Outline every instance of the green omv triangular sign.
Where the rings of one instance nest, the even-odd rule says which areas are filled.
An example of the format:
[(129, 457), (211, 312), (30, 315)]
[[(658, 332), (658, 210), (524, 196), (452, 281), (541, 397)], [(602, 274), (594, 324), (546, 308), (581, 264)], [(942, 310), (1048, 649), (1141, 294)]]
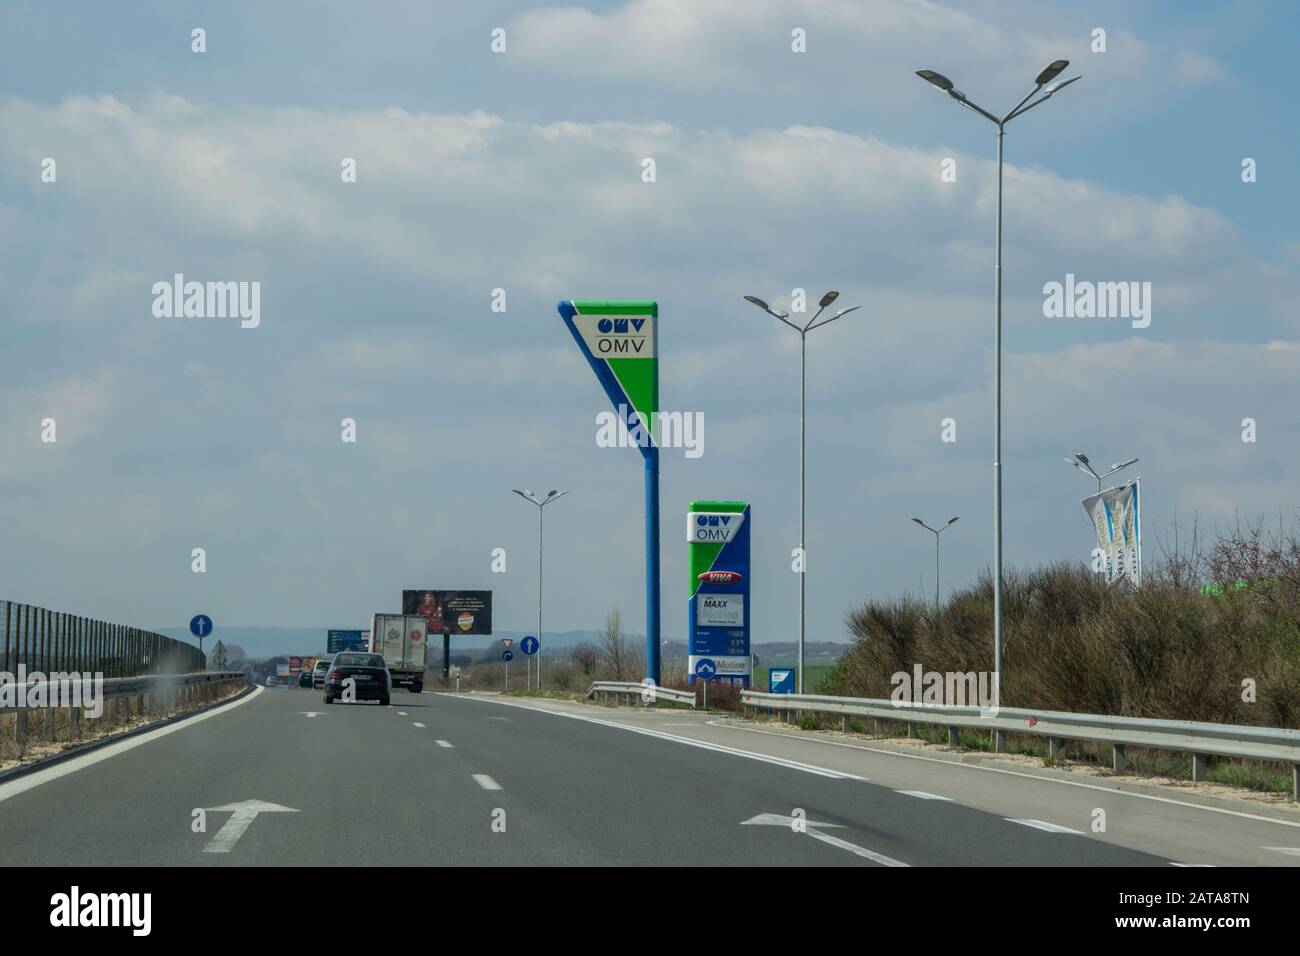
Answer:
[(657, 344), (657, 303), (650, 301), (611, 301), (565, 300), (556, 307), (616, 409), (621, 412), (624, 422), (634, 437), (643, 434), (647, 437), (639, 446), (644, 456), (651, 455), (657, 439), (658, 387)]

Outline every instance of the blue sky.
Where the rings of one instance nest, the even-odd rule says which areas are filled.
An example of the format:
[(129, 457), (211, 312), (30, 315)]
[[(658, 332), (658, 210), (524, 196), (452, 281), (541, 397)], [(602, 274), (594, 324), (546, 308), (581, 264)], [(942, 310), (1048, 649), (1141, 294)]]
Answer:
[[(0, 595), (141, 625), (173, 625), (202, 609), (224, 624), (351, 626), (395, 605), (401, 587), (492, 587), (500, 627), (527, 627), (533, 616), (535, 522), (511, 486), (570, 488), (548, 514), (547, 622), (557, 629), (595, 627), (611, 607), (642, 620), (639, 459), (634, 450), (597, 448), (594, 423), (604, 399), (553, 310), (558, 298), (656, 298), (661, 302), (662, 405), (706, 415), (704, 457), (664, 453), (664, 634), (685, 632), (683, 514), (694, 497), (742, 498), (754, 502), (755, 640), (789, 640), (797, 618), (789, 551), (797, 542), (797, 341), (740, 299), (834, 288), (863, 310), (810, 340), (809, 636), (839, 638), (845, 608), (864, 597), (932, 590), (931, 539), (906, 519), (963, 517), (944, 537), (944, 586), (965, 582), (990, 560), (993, 129), (911, 75), (928, 65), (991, 109), (1013, 105), (1044, 62), (1065, 55), (1084, 79), (1009, 127), (1007, 140), (1005, 392), (1006, 555), (1011, 564), (1086, 557), (1092, 545), (1079, 501), (1090, 485), (1059, 459), (1079, 449), (1104, 462), (1140, 455), (1149, 543), (1178, 515), (1210, 525), (1295, 508), (1300, 244), (1289, 48), (1298, 14), (1284, 3), (970, 3), (644, 0), (628, 3), (371, 4), (322, 13), (315, 4), (6, 4), (0, 12), (0, 303), (7, 333), (0, 357)], [(262, 326), (153, 317), (151, 286), (178, 271), (193, 279), (262, 282)], [(1044, 319), (1041, 288), (1065, 277), (1153, 283), (1153, 322)], [(343, 416), (357, 418), (358, 444), (338, 441)], [(340, 158), (357, 158), (358, 183), (340, 183)], [(207, 548), (209, 572), (190, 573), (191, 548)], [(493, 547), (507, 548), (508, 573), (488, 570)], [(939, 442), (942, 418), (957, 418), (958, 442)], [(1240, 442), (1242, 417), (1258, 420), (1258, 442)], [(58, 420), (58, 443), (39, 441), (44, 417)], [(58, 160), (58, 182), (40, 182), (42, 158)], [(807, 30), (808, 53), (790, 52), (791, 29)], [(208, 53), (190, 52), (194, 26), (207, 29)], [(1258, 161), (1258, 183), (1241, 183), (1242, 158)], [(643, 157), (656, 158), (658, 182), (639, 181)], [(489, 52), (494, 27), (506, 29), (508, 53)], [(495, 287), (509, 294), (505, 315), (488, 310)], [(944, 158), (957, 159), (957, 182), (939, 182)], [(1091, 52), (1092, 29), (1106, 29), (1107, 52)]]

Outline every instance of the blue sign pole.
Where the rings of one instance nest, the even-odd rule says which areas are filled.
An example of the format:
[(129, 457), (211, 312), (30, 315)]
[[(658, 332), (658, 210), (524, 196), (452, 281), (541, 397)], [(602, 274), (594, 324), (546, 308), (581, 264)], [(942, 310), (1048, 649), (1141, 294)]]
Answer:
[(660, 649), (660, 533), (659, 510), (659, 449), (657, 445), (650, 448), (650, 453), (645, 458), (646, 583), (647, 593), (646, 650), (647, 676), (657, 685), (660, 681), (661, 668)]

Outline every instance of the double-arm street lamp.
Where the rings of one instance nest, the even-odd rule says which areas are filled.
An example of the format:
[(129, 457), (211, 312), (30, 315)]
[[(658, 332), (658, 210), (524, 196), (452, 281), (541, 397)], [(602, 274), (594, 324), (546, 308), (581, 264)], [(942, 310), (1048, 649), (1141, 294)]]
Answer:
[(978, 113), (997, 127), (997, 200), (995, 238), (995, 339), (994, 391), (995, 395), (994, 468), (994, 670), (1000, 683), (1004, 642), (1003, 609), (1002, 542), (1001, 408), (1002, 404), (1001, 379), (1002, 349), (1002, 222), (1003, 200), (1003, 143), (1006, 126), (1010, 121), (1049, 99), (1053, 94), (1079, 78), (1056, 82), (1056, 78), (1069, 66), (1069, 60), (1054, 60), (1035, 77), (1035, 88), (1012, 109), (1000, 118), (972, 101), (946, 77), (932, 70), (918, 70), (917, 75), (944, 92), (964, 107)]
[(940, 565), (939, 554), (939, 537), (942, 532), (959, 520), (959, 516), (954, 516), (945, 524), (937, 529), (931, 527), (919, 518), (915, 517), (911, 518), (912, 521), (934, 534), (935, 538), (936, 573), (935, 588), (935, 608), (937, 613), (939, 606), (940, 589), (939, 582)]
[(554, 501), (569, 492), (551, 489), (543, 499), (539, 499), (529, 490), (513, 489), (514, 493), (538, 506), (539, 527), (538, 578), (537, 631), (536, 637), (539, 643), (539, 648), (537, 654), (537, 686), (540, 691), (540, 672), (541, 656), (540, 643), (542, 639), (542, 585), (543, 525), (542, 518), (544, 506)]
[(1102, 490), (1102, 484), (1104, 479), (1139, 461), (1137, 457), (1118, 463), (1113, 464), (1109, 470), (1101, 474), (1097, 473), (1093, 468), (1088, 457), (1082, 453), (1076, 453), (1073, 458), (1064, 458), (1063, 460), (1077, 469), (1086, 473), (1097, 481), (1099, 494)]
[(805, 646), (805, 584), (807, 558), (805, 544), (805, 487), (806, 409), (806, 341), (808, 333), (862, 307), (856, 306), (841, 309), (829, 318), (818, 321), (823, 312), (838, 298), (838, 291), (828, 291), (819, 301), (819, 307), (812, 319), (802, 326), (790, 320), (789, 313), (774, 310), (762, 299), (749, 295), (744, 298), (799, 333), (801, 345), (800, 360), (800, 518), (799, 551), (800, 572), (799, 579), (799, 625), (798, 644), (797, 693), (804, 694)]

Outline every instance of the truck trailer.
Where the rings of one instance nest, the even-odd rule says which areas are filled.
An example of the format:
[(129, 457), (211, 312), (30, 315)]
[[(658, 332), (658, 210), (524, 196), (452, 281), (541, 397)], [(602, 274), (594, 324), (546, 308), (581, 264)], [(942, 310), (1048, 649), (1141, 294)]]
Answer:
[(425, 618), (413, 615), (375, 613), (372, 617), (370, 632), (371, 643), (370, 650), (383, 656), (394, 686), (405, 686), (415, 693), (422, 691), (425, 674), (425, 651), (427, 635), (427, 623)]

